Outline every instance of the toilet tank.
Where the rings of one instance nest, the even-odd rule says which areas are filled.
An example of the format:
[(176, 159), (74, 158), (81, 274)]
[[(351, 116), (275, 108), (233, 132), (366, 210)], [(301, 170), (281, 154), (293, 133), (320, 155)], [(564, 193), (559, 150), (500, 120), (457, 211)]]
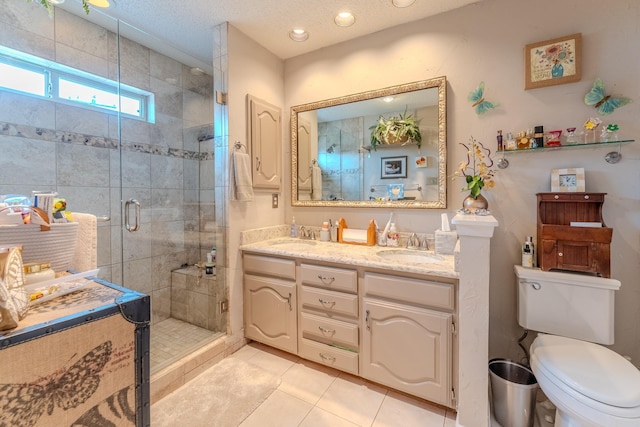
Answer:
[(526, 329), (608, 345), (614, 343), (614, 295), (621, 285), (618, 280), (571, 273), (563, 273), (515, 266), (518, 290), (518, 323)]

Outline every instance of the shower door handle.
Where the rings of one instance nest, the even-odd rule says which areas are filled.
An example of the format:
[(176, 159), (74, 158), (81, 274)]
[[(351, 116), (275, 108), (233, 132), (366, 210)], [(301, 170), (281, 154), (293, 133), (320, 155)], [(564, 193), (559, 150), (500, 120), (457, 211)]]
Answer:
[[(140, 226), (140, 203), (135, 199), (131, 199), (125, 202), (125, 213), (124, 211), (125, 226), (127, 231), (132, 232), (139, 230)], [(132, 227), (130, 224), (129, 219), (130, 206), (132, 203), (135, 207), (135, 226)]]

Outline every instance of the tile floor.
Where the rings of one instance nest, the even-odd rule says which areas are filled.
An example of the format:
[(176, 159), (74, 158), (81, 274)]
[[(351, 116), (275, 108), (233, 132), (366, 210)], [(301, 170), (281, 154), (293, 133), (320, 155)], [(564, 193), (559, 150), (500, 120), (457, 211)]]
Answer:
[(185, 356), (189, 354), (206, 343), (210, 342), (223, 335), (222, 333), (211, 331), (177, 319), (171, 318), (152, 324), (150, 336), (150, 355), (151, 373), (156, 372)]
[[(293, 426), (316, 427), (353, 427), (357, 426), (380, 427), (454, 427), (456, 414), (452, 410), (437, 406), (425, 401), (407, 396), (395, 391), (334, 369), (322, 366), (287, 353), (253, 342), (239, 350), (233, 355), (248, 363), (254, 364), (280, 377), (281, 381), (279, 387), (239, 425), (243, 427), (282, 427)], [(201, 426), (207, 425), (206, 419)], [(170, 395), (163, 399), (172, 399)]]

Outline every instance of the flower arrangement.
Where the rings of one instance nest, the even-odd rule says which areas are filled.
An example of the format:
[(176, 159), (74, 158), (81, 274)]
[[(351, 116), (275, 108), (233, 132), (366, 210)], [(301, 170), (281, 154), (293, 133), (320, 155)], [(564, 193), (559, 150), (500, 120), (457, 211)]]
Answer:
[(469, 145), (460, 143), (467, 151), (467, 160), (460, 163), (455, 173), (455, 176), (464, 176), (467, 184), (462, 190), (469, 190), (472, 197), (477, 198), (480, 194), (483, 188), (493, 188), (494, 184), (493, 178), (496, 171), (490, 168), (495, 164), (491, 158), (491, 151), (483, 146), (483, 144), (475, 139), (471, 136)]
[[(53, 16), (53, 3), (49, 0), (39, 0), (39, 2), (42, 6), (46, 8), (50, 16)], [(89, 14), (90, 11), (89, 6), (87, 0), (82, 0), (82, 6), (86, 14)], [(30, 3), (33, 0), (25, 0)]]
[(376, 150), (376, 146), (380, 144), (392, 144), (396, 142), (403, 142), (403, 145), (409, 141), (413, 141), (420, 147), (422, 138), (419, 126), (419, 121), (411, 114), (407, 115), (406, 110), (405, 113), (387, 118), (380, 116), (376, 125), (370, 126), (371, 134), (370, 141), (373, 149)]
[(612, 132), (616, 132), (619, 130), (619, 126), (617, 124), (613, 124), (614, 123), (607, 125), (606, 131), (612, 133)]

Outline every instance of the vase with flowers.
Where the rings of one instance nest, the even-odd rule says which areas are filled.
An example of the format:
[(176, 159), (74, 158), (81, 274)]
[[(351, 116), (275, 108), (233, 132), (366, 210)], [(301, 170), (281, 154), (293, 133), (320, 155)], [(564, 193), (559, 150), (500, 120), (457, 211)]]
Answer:
[(495, 171), (492, 167), (494, 163), (491, 157), (491, 151), (471, 136), (468, 144), (459, 143), (467, 150), (467, 159), (459, 164), (458, 168), (455, 173), (455, 176), (464, 177), (467, 185), (461, 190), (471, 192), (463, 201), (463, 209), (471, 211), (484, 210), (488, 209), (488, 201), (481, 193), (484, 188), (488, 189), (493, 188)]

